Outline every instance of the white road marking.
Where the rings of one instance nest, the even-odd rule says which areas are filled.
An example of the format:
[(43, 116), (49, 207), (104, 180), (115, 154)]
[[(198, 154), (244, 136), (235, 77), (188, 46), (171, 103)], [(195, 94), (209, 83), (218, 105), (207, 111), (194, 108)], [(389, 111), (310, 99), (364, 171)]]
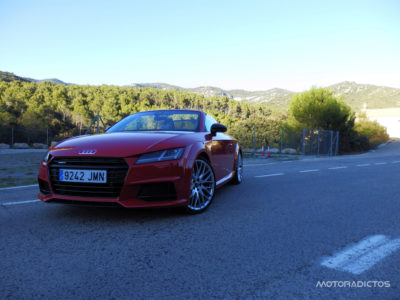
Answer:
[(377, 163), (374, 163), (374, 165), (384, 165), (388, 163), (385, 162), (381, 162)]
[(346, 166), (340, 166), (336, 167), (332, 167), (327, 169), (333, 170), (340, 169), (344, 169), (348, 167)]
[(290, 163), (295, 162), (293, 160), (291, 161), (285, 161), (282, 163)]
[(281, 176), (285, 174), (283, 173), (277, 173), (273, 174), (262, 175), (254, 176), (257, 178), (268, 177), (277, 176)]
[(40, 202), (39, 198), (34, 200), (19, 201), (13, 202), (7, 202), (0, 204), (4, 206), (16, 205), (29, 203)]
[(264, 166), (269, 165), (276, 164), (274, 161), (273, 163), (259, 164), (252, 164), (244, 165), (244, 167), (255, 166)]
[(366, 238), (354, 245), (348, 247), (330, 257), (325, 258), (321, 263), (322, 266), (338, 270), (352, 273), (357, 275), (367, 270), (387, 256), (400, 248), (400, 238), (390, 240), (386, 235), (374, 235)]
[(316, 172), (321, 170), (317, 169), (310, 169), (312, 170), (308, 170), (298, 171), (301, 173)]
[(392, 161), (393, 164), (400, 163), (400, 161)]
[(18, 186), (8, 187), (0, 188), (0, 192), (2, 190), (6, 190), (17, 189), (24, 188), (35, 187), (39, 185), (37, 184), (32, 184), (34, 185), (30, 185)]
[(371, 164), (369, 163), (365, 163), (367, 164), (363, 164), (355, 165), (358, 167), (362, 167), (371, 166)]
[(390, 240), (386, 243), (360, 257), (357, 261), (350, 265), (344, 269), (355, 274), (360, 274), (368, 269), (380, 261), (400, 248), (400, 239), (393, 239), (395, 240)]

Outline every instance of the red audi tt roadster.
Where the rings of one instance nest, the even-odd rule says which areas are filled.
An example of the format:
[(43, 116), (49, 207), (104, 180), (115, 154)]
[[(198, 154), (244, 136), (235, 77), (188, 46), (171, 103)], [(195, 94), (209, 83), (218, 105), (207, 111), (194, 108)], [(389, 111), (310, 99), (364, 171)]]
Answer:
[(228, 129), (219, 123), (211, 116), (201, 111), (187, 110), (156, 110), (136, 113), (123, 119), (111, 127), (103, 134), (74, 137), (60, 142), (50, 149), (41, 163), (38, 178), (40, 191), (39, 198), (45, 202), (54, 202), (96, 205), (111, 205), (127, 207), (183, 206), (191, 213), (203, 212), (212, 202), (216, 189), (229, 181), (239, 185), (242, 181), (243, 163), (241, 149), (237, 141), (224, 133)]

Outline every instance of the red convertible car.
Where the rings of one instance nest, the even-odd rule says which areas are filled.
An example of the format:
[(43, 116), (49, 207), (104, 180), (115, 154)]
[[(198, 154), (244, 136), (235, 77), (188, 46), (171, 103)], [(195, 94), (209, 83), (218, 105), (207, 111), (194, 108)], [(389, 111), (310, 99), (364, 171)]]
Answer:
[(215, 189), (228, 182), (238, 184), (242, 182), (243, 163), (241, 150), (237, 141), (224, 133), (227, 127), (217, 123), (213, 117), (201, 111), (187, 110), (157, 110), (141, 112), (128, 116), (111, 127), (103, 134), (75, 137), (62, 141), (49, 150), (41, 163), (38, 178), (40, 191), (39, 198), (45, 202), (54, 202), (96, 205), (113, 205), (127, 207), (184, 206), (191, 213), (202, 212), (209, 206), (214, 197)]

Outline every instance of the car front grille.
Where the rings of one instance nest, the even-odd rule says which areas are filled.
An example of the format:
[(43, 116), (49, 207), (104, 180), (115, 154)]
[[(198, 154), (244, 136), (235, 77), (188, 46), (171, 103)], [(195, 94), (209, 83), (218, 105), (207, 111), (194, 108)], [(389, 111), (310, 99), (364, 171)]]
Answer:
[[(49, 165), (49, 174), (52, 188), (55, 194), (71, 196), (89, 197), (96, 198), (114, 198), (119, 196), (128, 170), (128, 166), (123, 158), (81, 157), (55, 157)], [(62, 169), (107, 170), (107, 183), (85, 183), (67, 182), (59, 181), (59, 170)]]

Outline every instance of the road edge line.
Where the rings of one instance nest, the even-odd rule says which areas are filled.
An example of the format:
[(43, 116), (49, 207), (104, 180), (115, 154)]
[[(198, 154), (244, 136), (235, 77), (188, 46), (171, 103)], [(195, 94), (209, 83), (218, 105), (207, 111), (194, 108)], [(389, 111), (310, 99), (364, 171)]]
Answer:
[(32, 185), (16, 186), (8, 187), (4, 187), (0, 188), (0, 191), (5, 190), (16, 189), (23, 188), (27, 188), (31, 187), (38, 186), (38, 184), (32, 184)]

